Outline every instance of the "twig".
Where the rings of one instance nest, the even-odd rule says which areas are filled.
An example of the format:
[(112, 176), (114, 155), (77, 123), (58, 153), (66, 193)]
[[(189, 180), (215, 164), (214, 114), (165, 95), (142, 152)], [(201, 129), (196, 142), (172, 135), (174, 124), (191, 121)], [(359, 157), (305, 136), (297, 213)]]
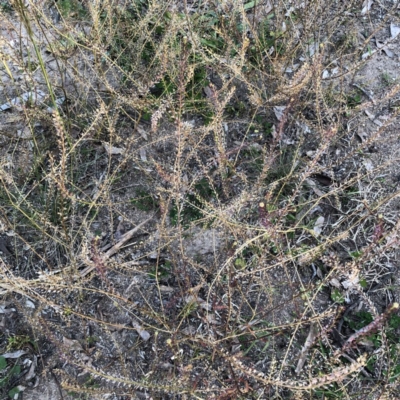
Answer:
[(127, 241), (131, 239), (134, 234), (142, 227), (154, 217), (154, 215), (152, 215), (152, 216), (138, 225), (134, 228), (122, 235), (122, 236), (119, 242), (117, 243), (110, 249), (105, 253), (105, 257), (108, 258), (115, 254)]
[(308, 336), (302, 349), (301, 352), (295, 372), (298, 375), (303, 367), (305, 363), (307, 355), (316, 338), (318, 335), (318, 328), (316, 324), (312, 323), (310, 327), (310, 330)]

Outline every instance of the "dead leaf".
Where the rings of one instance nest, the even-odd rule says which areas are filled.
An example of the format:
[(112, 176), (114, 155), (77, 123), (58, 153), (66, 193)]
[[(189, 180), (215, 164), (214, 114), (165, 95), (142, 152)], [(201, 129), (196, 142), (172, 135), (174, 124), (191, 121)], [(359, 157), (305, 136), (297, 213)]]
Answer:
[(316, 237), (318, 237), (322, 232), (324, 224), (325, 219), (323, 216), (319, 216), (321, 217), (318, 217), (315, 223), (313, 230)]
[[(65, 99), (65, 97), (61, 97), (57, 99), (56, 98), (55, 104), (58, 106), (62, 105), (64, 103)], [(46, 111), (50, 113), (54, 112), (55, 108), (52, 107), (48, 107)]]
[(17, 135), (19, 138), (26, 139), (32, 139), (33, 137), (30, 129), (27, 125), (24, 129), (20, 130), (17, 131)]
[(37, 356), (35, 355), (33, 356), (33, 360), (31, 363), (30, 368), (27, 374), (24, 378), (27, 382), (28, 381), (35, 377), (35, 369), (37, 365)]
[(382, 49), (389, 58), (393, 58), (394, 57), (394, 53), (385, 46), (383, 49)]
[(23, 350), (17, 350), (17, 351), (9, 353), (5, 353), (1, 355), (1, 356), (5, 358), (9, 358), (14, 359), (19, 358), (23, 355), (27, 354), (27, 351)]
[(306, 48), (306, 50), (310, 57), (313, 57), (316, 52), (317, 51), (319, 47), (318, 43), (310, 43)]
[(348, 291), (355, 290), (353, 289), (358, 290), (360, 285), (359, 284), (359, 278), (358, 271), (355, 271), (348, 274), (348, 279), (345, 280), (341, 283), (343, 287), (344, 288)]
[(103, 141), (103, 145), (108, 155), (120, 155), (124, 153), (125, 151), (125, 149), (112, 146), (104, 142)]
[(368, 12), (369, 12), (373, 3), (373, 0), (365, 0), (363, 4), (363, 8), (362, 9), (361, 14), (364, 15)]
[(80, 343), (76, 340), (72, 340), (65, 337), (63, 337), (63, 343), (69, 350), (76, 351), (83, 351), (83, 349)]
[(365, 165), (366, 170), (370, 172), (371, 171), (374, 169), (372, 162), (369, 160), (364, 160), (363, 163), (364, 167)]
[(305, 363), (307, 354), (309, 350), (313, 344), (319, 332), (318, 333), (318, 328), (316, 324), (312, 323), (310, 327), (310, 330), (304, 345), (301, 351), (301, 352), (295, 372), (297, 374), (299, 374), (303, 367)]
[(383, 123), (374, 117), (376, 116), (367, 110), (365, 110), (365, 114), (367, 115), (370, 120), (378, 126), (380, 127), (384, 124)]
[(198, 303), (202, 308), (207, 310), (210, 311), (211, 309), (211, 305), (206, 302), (205, 300), (198, 296), (192, 295), (188, 295), (185, 299), (186, 303)]
[(390, 115), (382, 115), (378, 117), (379, 119), (384, 121), (388, 121), (391, 117)]
[(132, 321), (132, 325), (136, 331), (137, 331), (139, 335), (144, 341), (148, 341), (150, 337), (151, 336), (149, 332), (142, 328), (140, 324), (139, 324), (133, 320)]
[(4, 104), (0, 106), (0, 111), (4, 111), (9, 109), (13, 107), (20, 109), (22, 104), (23, 105), (29, 101), (33, 103), (41, 102), (45, 97), (46, 95), (45, 93), (39, 90), (35, 91), (26, 92), (18, 97), (13, 98), (9, 103), (4, 103)]
[(330, 186), (333, 184), (333, 180), (328, 176), (324, 174), (316, 173), (318, 174), (313, 174), (312, 177), (313, 179), (317, 180), (317, 182), (323, 186)]
[(276, 140), (277, 134), (275, 125), (272, 125), (271, 132), (271, 134), (274, 140), (275, 138)]
[(166, 369), (166, 370), (174, 368), (174, 365), (170, 363), (166, 362), (159, 364), (162, 369)]
[(165, 293), (170, 293), (174, 292), (174, 289), (171, 287), (163, 285), (161, 285), (159, 286), (160, 292)]
[(216, 325), (220, 323), (216, 320), (216, 319), (214, 314), (207, 314), (206, 317), (207, 322), (211, 324), (215, 324)]
[(322, 74), (322, 79), (326, 79), (329, 78), (330, 74), (328, 70), (325, 69)]
[(314, 151), (310, 151), (312, 150), (308, 151), (307, 150), (306, 154), (308, 157), (312, 159), (314, 156), (316, 152)]
[(141, 147), (139, 150), (139, 154), (140, 154), (141, 161), (146, 162), (147, 162), (147, 157), (145, 148)]
[(400, 27), (395, 25), (392, 22), (390, 25), (390, 30), (391, 38), (393, 39), (399, 35), (400, 33)]
[(310, 179), (306, 179), (307, 184), (310, 186), (314, 193), (318, 195), (319, 196), (324, 196), (324, 193), (319, 189), (314, 181)]
[(376, 44), (378, 49), (383, 51), (388, 57), (393, 58), (394, 56), (393, 52), (390, 52), (392, 51), (388, 49), (387, 44), (388, 43), (384, 43), (377, 40), (375, 40)]
[(298, 69), (300, 65), (298, 62), (297, 64), (293, 64), (292, 67), (287, 67), (285, 70), (286, 73), (292, 73), (296, 71)]
[(215, 88), (214, 90), (211, 86), (207, 86), (203, 88), (204, 93), (205, 93), (208, 98), (213, 99), (215, 96)]
[(363, 54), (362, 55), (362, 60), (364, 60), (369, 57), (375, 54), (377, 50), (371, 50)]
[(194, 326), (190, 325), (188, 326), (182, 330), (182, 333), (186, 335), (194, 335), (196, 332), (196, 328)]
[(6, 308), (7, 306), (7, 304), (3, 304), (5, 305), (0, 305), (0, 314), (6, 314), (11, 313), (16, 311), (16, 309), (14, 308)]
[(34, 303), (28, 299), (26, 299), (25, 304), (26, 307), (28, 308), (35, 309), (36, 307)]
[(286, 106), (275, 106), (273, 109), (275, 115), (279, 122), (280, 121), (281, 121), (284, 112), (286, 108)]
[(273, 7), (270, 0), (269, 0), (265, 3), (267, 4), (263, 4), (263, 13), (266, 15), (270, 13), (273, 9)]
[(328, 282), (334, 287), (340, 289), (341, 287), (341, 285), (338, 279), (337, 278), (333, 278)]
[(367, 110), (365, 110), (365, 114), (369, 117), (369, 119), (373, 120), (375, 119), (375, 115), (370, 112)]
[(340, 71), (338, 67), (336, 67), (331, 70), (331, 74), (332, 76), (337, 75)]
[(138, 125), (137, 128), (138, 133), (140, 134), (143, 139), (148, 140), (148, 136), (146, 131), (145, 130), (141, 125)]
[(367, 140), (368, 136), (366, 132), (362, 131), (357, 133), (357, 136), (362, 144), (364, 142)]
[(287, 13), (286, 11), (285, 16), (290, 17), (291, 13), (295, 12), (296, 11), (294, 7), (295, 6), (291, 6), (287, 9)]

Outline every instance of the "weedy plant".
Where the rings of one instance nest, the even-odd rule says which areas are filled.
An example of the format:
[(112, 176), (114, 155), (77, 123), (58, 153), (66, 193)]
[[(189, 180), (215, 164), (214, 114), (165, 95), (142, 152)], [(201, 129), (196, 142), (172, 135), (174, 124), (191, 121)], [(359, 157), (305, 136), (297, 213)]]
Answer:
[[(57, 378), (61, 390), (87, 399), (124, 398), (237, 399), (396, 398), (399, 385), (398, 350), (398, 288), (395, 284), (399, 234), (398, 185), (384, 183), (398, 158), (379, 159), (382, 144), (396, 139), (388, 128), (398, 122), (399, 85), (391, 85), (386, 92), (372, 98), (363, 86), (354, 86), (355, 79), (373, 55), (372, 34), (361, 39), (357, 33), (364, 13), (362, 0), (293, 2), (289, 8), (284, 1), (193, 1), (125, 0), (39, 2), (15, 0), (0, 14), (4, 33), (0, 45), (2, 69), (0, 204), (1, 295), (5, 304), (14, 304), (20, 327), (3, 318), (11, 337), (24, 327), (33, 330), (39, 341), (21, 356), (20, 368), (28, 368), (23, 358), (42, 357), (36, 371), (44, 379), (47, 371)], [(398, 24), (397, 3), (385, 10), (385, 23)], [(369, 133), (355, 129), (365, 123), (365, 110), (369, 116)], [(2, 379), (5, 388), (11, 379), (10, 371)], [(375, 22), (370, 29), (378, 31), (384, 22)], [(7, 340), (1, 336), (0, 344), (6, 352)], [(385, 110), (384, 119), (374, 117)]]
[(12, 387), (16, 383), (12, 381), (19, 375), (21, 371), (21, 367), (17, 364), (8, 369), (8, 364), (6, 359), (2, 355), (0, 358), (0, 372), (1, 376), (0, 381), (0, 388), (10, 386), (11, 388), (7, 393), (9, 398), (13, 399), (17, 394), (21, 392), (20, 388), (18, 386)]

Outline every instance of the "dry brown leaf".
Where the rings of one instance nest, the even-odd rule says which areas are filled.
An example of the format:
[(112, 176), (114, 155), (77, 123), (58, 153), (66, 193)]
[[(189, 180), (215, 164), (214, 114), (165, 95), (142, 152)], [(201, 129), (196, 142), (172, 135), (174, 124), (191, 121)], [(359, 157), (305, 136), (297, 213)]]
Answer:
[(368, 12), (369, 12), (373, 3), (373, 0), (365, 0), (363, 4), (363, 8), (362, 9), (361, 14), (364, 15)]
[(175, 290), (173, 288), (168, 286), (162, 285), (159, 286), (160, 292), (167, 293), (171, 293)]
[(25, 376), (24, 379), (27, 381), (35, 377), (35, 369), (37, 365), (37, 357), (35, 354), (33, 357), (33, 361), (32, 361), (28, 372)]
[(27, 354), (27, 351), (23, 350), (17, 350), (17, 351), (9, 353), (5, 353), (1, 355), (1, 356), (5, 358), (9, 358), (14, 359), (19, 358), (23, 355)]
[(304, 345), (301, 351), (300, 357), (295, 371), (296, 374), (299, 374), (303, 367), (305, 363), (308, 352), (319, 332), (318, 333), (318, 328), (316, 324), (312, 323), (310, 327), (310, 330)]
[(341, 285), (338, 279), (337, 278), (333, 278), (328, 282), (334, 287), (340, 289), (341, 287)]
[(319, 216), (321, 217), (318, 217), (315, 223), (313, 230), (316, 237), (318, 237), (322, 232), (324, 224), (325, 219), (323, 216)]
[(120, 155), (124, 153), (125, 151), (125, 149), (112, 146), (104, 142), (103, 141), (103, 145), (108, 155)]
[(145, 148), (141, 147), (139, 150), (139, 154), (140, 154), (141, 161), (146, 162), (147, 162), (147, 157)]
[(273, 109), (275, 115), (279, 122), (282, 118), (285, 110), (286, 108), (286, 106), (275, 106)]
[(76, 340), (72, 340), (65, 337), (63, 337), (63, 343), (69, 350), (76, 351), (83, 351), (83, 349), (80, 343)]
[(140, 125), (138, 125), (137, 128), (138, 133), (140, 134), (143, 139), (148, 140), (148, 135), (144, 128)]
[(150, 338), (150, 333), (144, 329), (142, 327), (140, 324), (133, 320), (132, 321), (132, 325), (136, 331), (137, 331), (139, 335), (144, 341), (148, 341)]
[(192, 295), (188, 295), (185, 299), (186, 303), (198, 303), (202, 308), (207, 310), (210, 311), (211, 309), (211, 305), (206, 302), (205, 300), (198, 296)]
[(400, 27), (395, 25), (392, 23), (391, 22), (390, 28), (391, 38), (393, 39), (397, 37), (400, 33)]

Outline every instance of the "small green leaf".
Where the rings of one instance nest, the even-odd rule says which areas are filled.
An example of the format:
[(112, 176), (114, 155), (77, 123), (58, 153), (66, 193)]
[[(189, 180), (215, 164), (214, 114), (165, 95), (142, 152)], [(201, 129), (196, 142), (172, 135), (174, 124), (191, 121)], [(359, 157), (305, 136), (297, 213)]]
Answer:
[(390, 319), (389, 322), (389, 324), (392, 329), (396, 329), (400, 327), (400, 316), (393, 314)]
[(18, 387), (15, 387), (8, 392), (8, 396), (12, 399), (14, 399), (14, 396), (18, 394), (19, 392), (20, 394), (20, 391)]
[(366, 280), (364, 278), (359, 281), (360, 285), (363, 289), (367, 288), (368, 285)]
[(331, 297), (333, 301), (340, 304), (344, 303), (345, 300), (343, 295), (342, 294), (338, 289), (334, 289), (331, 294)]
[(287, 237), (290, 239), (294, 239), (295, 237), (295, 231), (288, 231), (287, 233)]
[(360, 256), (364, 253), (361, 251), (352, 251), (354, 252), (350, 252), (350, 256), (354, 259), (356, 259), (360, 257), (362, 257)]
[(257, 0), (253, 0), (255, 1), (250, 1), (250, 2), (245, 4), (244, 6), (244, 10), (246, 11), (256, 6), (258, 2)]
[(221, 47), (221, 43), (217, 40), (209, 40), (202, 38), (201, 41), (202, 44), (212, 48), (215, 50), (219, 50)]
[(235, 261), (235, 266), (241, 269), (245, 268), (246, 266), (246, 261), (242, 258), (237, 258)]
[(21, 370), (21, 369), (20, 365), (14, 365), (11, 369), (10, 371), (10, 375), (16, 375), (20, 374)]
[(146, 112), (142, 114), (142, 119), (146, 121), (150, 121), (152, 116), (153, 115), (149, 112)]
[(6, 357), (0, 356), (0, 370), (4, 370), (7, 366), (7, 362), (5, 358)]
[(292, 214), (288, 214), (286, 217), (288, 221), (296, 221), (296, 216)]
[(135, 198), (131, 198), (130, 201), (137, 209), (144, 211), (149, 211), (155, 208), (156, 206), (156, 202), (153, 198), (150, 193), (144, 190), (140, 189), (138, 189)]

